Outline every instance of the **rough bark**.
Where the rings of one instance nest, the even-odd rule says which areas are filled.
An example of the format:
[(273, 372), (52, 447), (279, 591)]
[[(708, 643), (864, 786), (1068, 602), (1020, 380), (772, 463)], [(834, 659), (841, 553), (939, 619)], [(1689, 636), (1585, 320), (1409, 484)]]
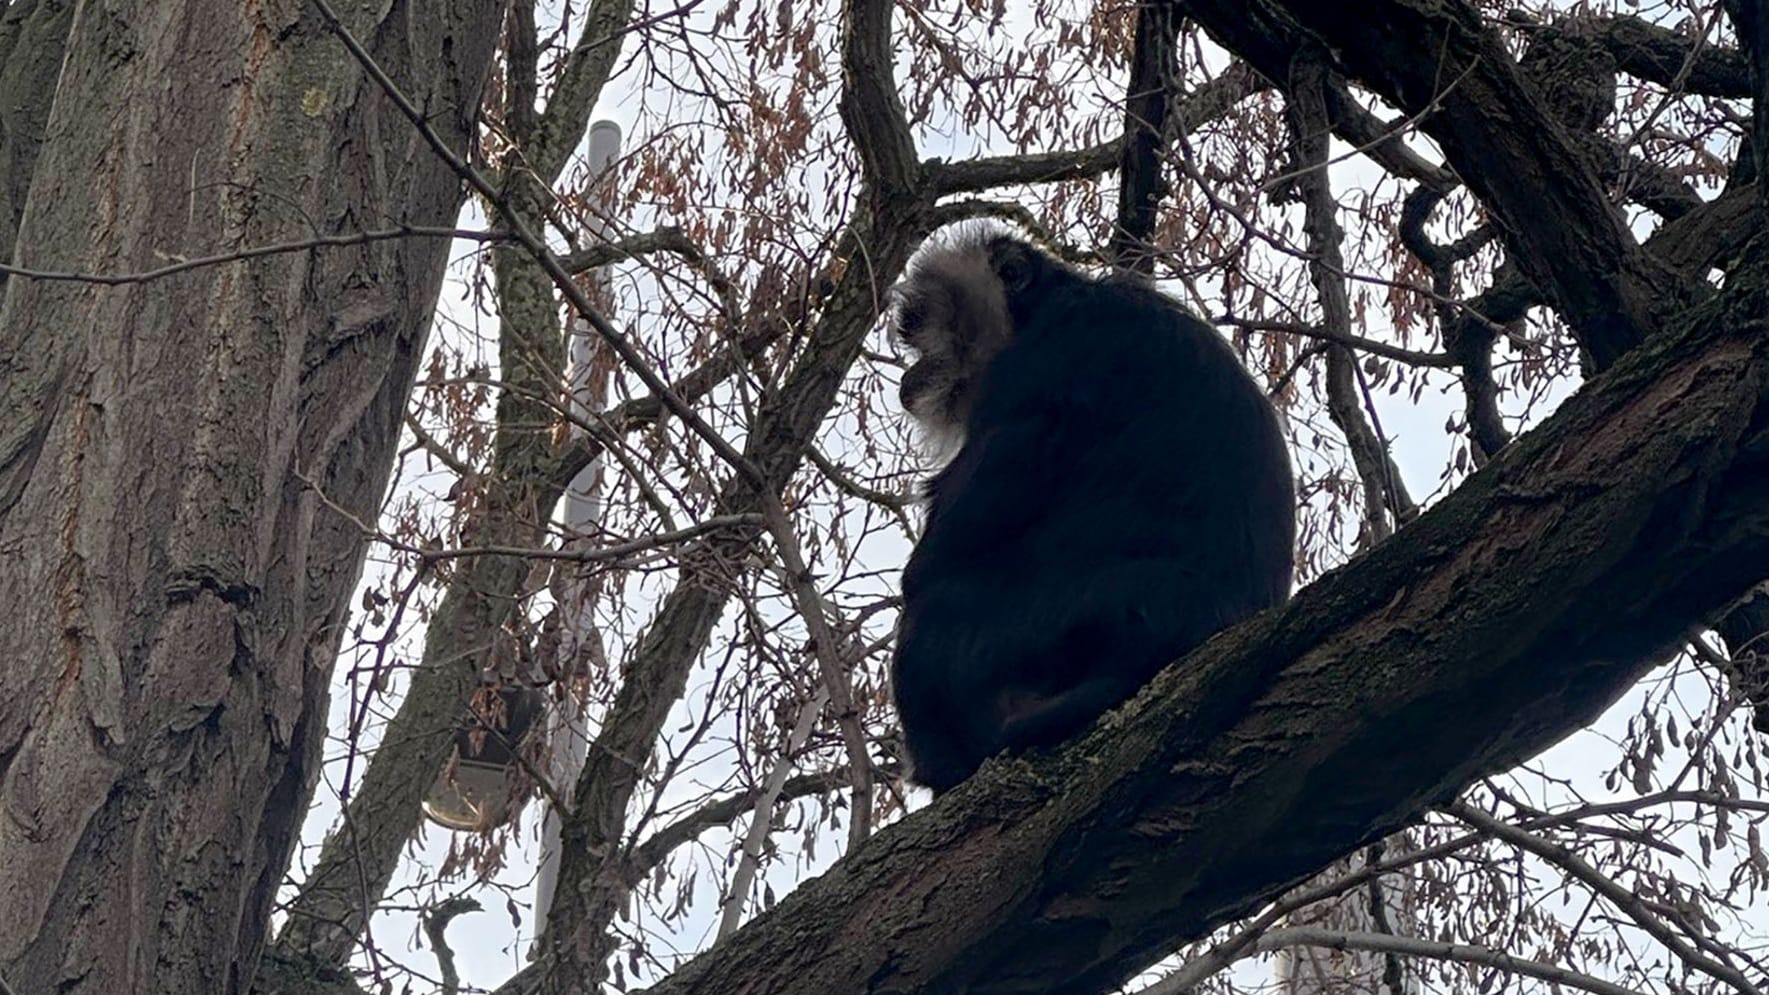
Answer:
[(51, 106), (75, 5), (69, 0), (21, 0), (0, 9), (0, 244), (10, 257)]
[[(12, 278), (0, 300), (0, 590), (6, 694), (0, 708), (0, 972), (17, 991), (82, 992), (240, 991), (251, 977), (280, 880), (314, 785), (331, 666), (364, 543), (358, 525), (324, 507), (307, 482), (358, 519), (374, 519), (446, 260), (446, 240), (418, 239), (281, 255), (113, 289)], [(48, 108), (12, 257), (17, 265), (89, 272), (148, 270), (170, 255), (198, 255), (392, 223), (445, 227), (458, 213), (462, 188), (304, 4), (254, 6), (187, 0), (86, 6), (68, 29), (58, 76), (25, 72), (0, 102)], [(434, 128), (455, 148), (467, 147), (501, 9), (495, 0), (456, 0), (439, 5), (354, 8), (353, 28), (429, 110)]]
[(1769, 338), (1762, 333), (1769, 292), (1760, 242), (1753, 268), (1737, 275), (1723, 297), (1680, 316), (1674, 330), (1630, 354), (1407, 529), (1278, 608), (1223, 634), (1160, 676), (1144, 694), (1055, 757), (990, 762), (973, 780), (896, 826), (653, 990), (660, 993), (964, 992), (1098, 992), (1354, 848), (1392, 832), (1475, 777), (1515, 765), (1596, 716), (1695, 622), (1757, 581), (1769, 544)]

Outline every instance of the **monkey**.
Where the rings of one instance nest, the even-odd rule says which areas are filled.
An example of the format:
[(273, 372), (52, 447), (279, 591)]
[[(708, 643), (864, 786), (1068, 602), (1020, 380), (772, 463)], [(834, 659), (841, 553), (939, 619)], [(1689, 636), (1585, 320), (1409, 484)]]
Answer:
[(914, 359), (900, 377), (900, 403), (943, 464), (924, 482), (925, 526), (906, 564), (891, 679), (912, 781), (941, 794), (966, 779), (989, 757), (1054, 746), (1071, 739), (1209, 636), (1289, 597), (1296, 530), (1294, 480), (1278, 414), (1225, 338), (1139, 274), (1088, 275), (1005, 229), (974, 224), (934, 235), (917, 250), (887, 302), (887, 329)]

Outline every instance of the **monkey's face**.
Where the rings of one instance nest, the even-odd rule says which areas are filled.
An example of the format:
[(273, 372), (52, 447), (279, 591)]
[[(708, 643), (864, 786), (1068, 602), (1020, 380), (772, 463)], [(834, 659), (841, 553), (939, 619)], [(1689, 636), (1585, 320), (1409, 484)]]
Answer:
[(986, 367), (1009, 341), (1013, 327), (1002, 272), (1002, 242), (1014, 242), (984, 228), (930, 239), (909, 263), (905, 278), (891, 292), (890, 328), (897, 339), (915, 354), (915, 359), (902, 376), (899, 396), (904, 409), (936, 440), (951, 441), (961, 437), (976, 385)]

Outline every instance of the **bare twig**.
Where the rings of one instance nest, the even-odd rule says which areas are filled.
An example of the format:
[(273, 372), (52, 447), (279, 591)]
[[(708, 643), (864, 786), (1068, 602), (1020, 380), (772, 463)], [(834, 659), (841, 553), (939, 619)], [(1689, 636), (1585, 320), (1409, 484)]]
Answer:
[[(1475, 964), (1600, 995), (1643, 995), (1639, 991), (1555, 965), (1520, 958), (1488, 946), (1431, 941), (1375, 932), (1344, 932), (1315, 927), (1292, 927), (1269, 932), (1244, 952), (1246, 956), (1300, 946), (1318, 947), (1339, 950), (1356, 950)], [(1200, 974), (1188, 964), (1142, 991), (1138, 995), (1188, 995), (1215, 970)]]
[(1208, 321), (1214, 324), (1268, 333), (1299, 336), (1366, 352), (1413, 366), (1429, 368), (1451, 368), (1456, 360), (1448, 354), (1414, 350), (1351, 334), (1345, 330), (1321, 325), (1240, 318), (1231, 315), (1211, 316)]
[(768, 775), (763, 787), (755, 799), (751, 821), (742, 844), (742, 857), (732, 874), (726, 895), (722, 902), (716, 938), (721, 939), (735, 931), (740, 924), (748, 893), (759, 867), (762, 846), (770, 830), (774, 805), (780, 796), (793, 765), (793, 757), (804, 745), (815, 726), (816, 719), (830, 698), (828, 687), (821, 688), (803, 705), (780, 758)]
[(866, 736), (854, 704), (847, 664), (843, 660), (826, 608), (784, 508), (778, 500), (769, 495), (764, 506), (767, 526), (774, 539), (798, 610), (811, 634), (814, 651), (819, 664), (823, 687), (836, 708), (838, 723), (849, 759), (853, 790), (848, 847), (850, 853), (871, 834), (872, 765)]
[(0, 275), (33, 280), (83, 283), (111, 286), (147, 283), (194, 270), (241, 261), (320, 248), (346, 247), (407, 238), (437, 238), (458, 239), (486, 243), (512, 240), (513, 235), (492, 231), (424, 226), (403, 225), (398, 227), (332, 235), (244, 248), (222, 253), (191, 258), (176, 257), (176, 262), (152, 270), (113, 274), (42, 270), (0, 263)]
[(1620, 909), (1641, 928), (1692, 969), (1721, 981), (1740, 995), (1762, 995), (1762, 991), (1736, 968), (1708, 957), (1683, 940), (1670, 925), (1631, 890), (1623, 886), (1572, 852), (1528, 831), (1509, 824), (1464, 802), (1459, 801), (1446, 807), (1445, 811), (1480, 831), (1538, 857), (1559, 868)]

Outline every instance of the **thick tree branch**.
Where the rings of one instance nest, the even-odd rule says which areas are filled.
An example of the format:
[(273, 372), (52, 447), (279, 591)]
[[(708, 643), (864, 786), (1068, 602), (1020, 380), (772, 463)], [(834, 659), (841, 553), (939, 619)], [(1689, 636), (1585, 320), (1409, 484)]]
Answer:
[[(1338, 205), (1332, 194), (1329, 179), (1329, 128), (1326, 98), (1327, 74), (1318, 59), (1303, 54), (1292, 67), (1287, 112), (1292, 137), (1293, 167), (1291, 186), (1306, 210), (1304, 225), (1309, 254), (1308, 269), (1319, 299), (1323, 326), (1338, 337), (1351, 338), (1352, 316), (1341, 246), (1344, 235), (1337, 221)], [(1363, 488), (1362, 539), (1365, 545), (1384, 539), (1417, 512), (1383, 440), (1366, 417), (1354, 356), (1350, 349), (1336, 344), (1327, 353), (1327, 399), (1330, 418), (1344, 435)]]
[(1549, 291), (1601, 369), (1663, 325), (1664, 318), (1695, 291), (1639, 249), (1586, 159), (1477, 12), (1462, 1), (1379, 0), (1353, 14), (1306, 0), (1200, 0), (1187, 8), (1219, 41), (1273, 79), (1284, 80), (1292, 57), (1304, 38), (1316, 38), (1328, 46), (1345, 70), (1413, 117), (1439, 143), (1456, 172), (1498, 218), (1512, 254), (1531, 281)]
[[(586, 132), (591, 114), (617, 58), (632, 18), (634, 0), (592, 0), (585, 14), (578, 42), (567, 58), (558, 81), (529, 137), (521, 148), (522, 163), (542, 185), (555, 181)], [(523, 83), (531, 94), (536, 86), (530, 80)]]
[(1159, 205), (1170, 188), (1161, 166), (1168, 144), (1166, 140), (1176, 67), (1180, 12), (1170, 5), (1149, 3), (1138, 6), (1129, 84), (1127, 88), (1124, 132), (1119, 165), (1119, 193), (1116, 222), (1111, 238), (1109, 255), (1115, 265), (1146, 274), (1152, 272), (1156, 254), (1147, 243), (1154, 229)]
[(1402, 138), (1412, 124), (1408, 119), (1394, 124), (1384, 121), (1363, 107), (1341, 78), (1330, 78), (1327, 87), (1329, 119), (1336, 134), (1394, 175), (1415, 180), (1440, 194), (1448, 193), (1461, 183), (1452, 170), (1428, 161), (1410, 148)]
[(536, 0), (513, 0), (509, 6), (504, 28), (505, 48), (505, 80), (503, 113), (505, 128), (513, 145), (518, 148), (532, 145), (538, 117), (539, 91), (539, 49), (535, 16)]
[[(955, 162), (932, 160), (924, 163), (932, 193), (939, 196), (983, 192), (1009, 186), (1054, 182), (1098, 176), (1119, 166), (1126, 150), (1123, 138), (1081, 149), (1020, 155), (985, 157)], [(1186, 134), (1224, 115), (1239, 102), (1269, 87), (1268, 83), (1244, 64), (1237, 61), (1216, 77), (1196, 88), (1170, 115), (1168, 133)]]
[(1352, 848), (1387, 835), (1479, 775), (1513, 766), (1599, 714), (1695, 622), (1756, 582), (1769, 545), (1769, 292), (1758, 272), (1745, 270), (1723, 293), (1597, 379), (1403, 532), (1269, 612), (1214, 638), (1084, 738), (1053, 756), (992, 761), (968, 783), (894, 826), (654, 990), (658, 993), (1017, 992), (1104, 991), (1167, 951), (1248, 910)]
[(1006, 156), (996, 156), (951, 162), (932, 160), (925, 164), (931, 185), (940, 194), (976, 193), (1014, 185), (1046, 183), (1099, 176), (1118, 166), (1123, 148), (1123, 140), (1114, 140), (1081, 149)]
[(1750, 96), (1749, 66), (1743, 55), (1736, 50), (1707, 45), (1698, 48), (1692, 37), (1632, 15), (1613, 16), (1564, 18), (1536, 29), (1542, 32), (1590, 37), (1604, 46), (1616, 60), (1617, 68), (1637, 78), (1692, 94), (1732, 98)]
[[(1769, 176), (1769, 141), (1763, 136), (1769, 136), (1769, 8), (1759, 0), (1738, 0), (1731, 9), (1735, 28), (1748, 55), (1750, 91), (1752, 102), (1753, 163), (1755, 175), (1759, 177)], [(1769, 184), (1759, 184), (1760, 193), (1769, 194)]]
[(1727, 190), (1718, 197), (1661, 226), (1646, 243), (1647, 250), (1684, 274), (1686, 279), (1700, 279), (1713, 267), (1730, 267), (1748, 240), (1758, 232), (1763, 214), (1757, 185), (1753, 183)]
[(894, 5), (886, 0), (851, 0), (843, 5), (844, 34), (842, 44), (843, 85), (840, 102), (840, 116), (864, 164), (866, 175), (878, 193), (888, 198), (902, 195), (915, 187), (920, 167), (892, 70), (894, 53), (890, 21)]

